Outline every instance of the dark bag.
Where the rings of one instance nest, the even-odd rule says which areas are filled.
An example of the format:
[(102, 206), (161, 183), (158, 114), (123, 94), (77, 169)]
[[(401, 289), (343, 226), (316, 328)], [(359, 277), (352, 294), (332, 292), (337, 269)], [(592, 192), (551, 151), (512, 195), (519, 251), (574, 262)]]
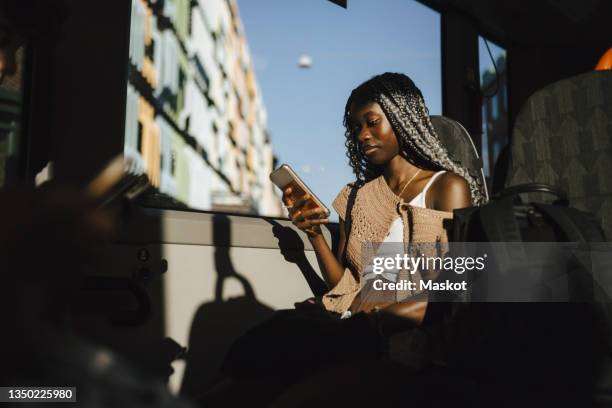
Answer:
[[(583, 402), (588, 400), (596, 377), (610, 359), (612, 347), (610, 301), (605, 292), (593, 279), (592, 274), (581, 259), (576, 259), (567, 270), (572, 300), (560, 303), (486, 303), (486, 297), (476, 298), (482, 302), (458, 302), (452, 305), (443, 323), (440, 335), (444, 338), (447, 363), (483, 383), (492, 400), (498, 395), (530, 396), (531, 402), (541, 400), (551, 404), (553, 395), (561, 401)], [(595, 243), (606, 241), (602, 229), (591, 214), (569, 207), (566, 195), (556, 187), (535, 183), (511, 187), (501, 192), (490, 202), (483, 206), (455, 210), (449, 240), (457, 242), (576, 242), (587, 251)], [(518, 195), (532, 192), (543, 192), (556, 195), (558, 199), (552, 204), (523, 202)], [(467, 279), (472, 286), (492, 277), (474, 274)]]
[[(604, 233), (596, 219), (591, 214), (569, 207), (566, 194), (556, 187), (540, 183), (532, 183), (510, 187), (495, 195), (490, 203), (480, 207), (471, 207), (454, 211), (452, 232), (449, 237), (451, 241), (498, 242), (549, 242), (560, 241), (601, 242), (605, 241)], [(519, 195), (536, 192), (552, 194), (558, 198), (551, 205), (535, 203), (523, 203)]]
[[(574, 243), (579, 250), (572, 253), (575, 258), (567, 258), (573, 264), (564, 269), (569, 270), (566, 280), (571, 286), (568, 301), (584, 301), (589, 302), (606, 298), (605, 291), (595, 282), (588, 254), (593, 247), (600, 248), (605, 240), (603, 230), (593, 215), (568, 206), (568, 200), (564, 192), (555, 187), (539, 183), (533, 183), (511, 187), (502, 191), (490, 202), (483, 206), (454, 210), (453, 225), (449, 238), (450, 242), (489, 242), (510, 243), (533, 242), (561, 243), (566, 242)], [(546, 204), (531, 202), (524, 203), (519, 195), (533, 192), (553, 194), (558, 199), (551, 204)], [(556, 275), (554, 270), (542, 274), (538, 279), (550, 279)], [(470, 280), (476, 279), (484, 281), (492, 277), (473, 275)], [(563, 268), (559, 273), (565, 273)], [(549, 283), (542, 281), (543, 285)]]

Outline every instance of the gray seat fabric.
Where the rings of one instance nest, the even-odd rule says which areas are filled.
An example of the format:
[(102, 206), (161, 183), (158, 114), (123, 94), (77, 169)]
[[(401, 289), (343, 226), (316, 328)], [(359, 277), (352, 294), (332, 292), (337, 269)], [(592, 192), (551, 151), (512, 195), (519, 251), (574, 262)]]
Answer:
[[(512, 161), (506, 181), (506, 187), (525, 183), (540, 182), (557, 186), (567, 192), (571, 206), (595, 214), (600, 220), (608, 240), (612, 239), (612, 71), (594, 71), (554, 83), (533, 94), (527, 101), (517, 117), (511, 138), (511, 153)], [(533, 200), (549, 202), (549, 198), (538, 193), (528, 197)]]
[(438, 136), (447, 149), (451, 158), (467, 168), (471, 174), (476, 175), (480, 178), (481, 182), (485, 188), (485, 192), (488, 199), (488, 194), (483, 169), (483, 163), (473, 142), (467, 130), (458, 122), (445, 116), (433, 115), (430, 118), (433, 125)]

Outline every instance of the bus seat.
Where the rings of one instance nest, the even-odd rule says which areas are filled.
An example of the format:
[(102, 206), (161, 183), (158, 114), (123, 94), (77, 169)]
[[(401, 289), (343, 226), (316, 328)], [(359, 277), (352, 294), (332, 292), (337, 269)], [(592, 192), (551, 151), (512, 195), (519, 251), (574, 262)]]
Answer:
[(492, 195), (496, 195), (498, 193), (503, 190), (507, 180), (509, 169), (511, 165), (511, 156), (510, 143), (507, 143), (502, 149), (499, 154), (495, 163), (492, 175), (491, 188)]
[(432, 115), (430, 118), (438, 136), (447, 149), (451, 158), (457, 161), (468, 169), (470, 173), (477, 174), (481, 182), (485, 188), (485, 193), (488, 198), (488, 194), (483, 169), (483, 163), (473, 142), (468, 132), (459, 122), (444, 116)]
[[(586, 73), (551, 84), (530, 96), (516, 118), (511, 141), (511, 161), (505, 187), (526, 183), (538, 182), (556, 185), (567, 192), (571, 206), (595, 214), (599, 219), (608, 238), (612, 237), (612, 146), (612, 71), (597, 71)], [(543, 202), (550, 198), (534, 193), (530, 198)]]
[[(511, 141), (511, 161), (505, 187), (526, 183), (539, 182), (555, 185), (567, 192), (570, 206), (595, 214), (599, 219), (608, 240), (612, 237), (612, 134), (612, 71), (597, 71), (583, 74), (551, 84), (530, 96), (516, 118)], [(612, 351), (603, 350), (599, 372), (595, 375), (592, 396), (593, 406), (608, 406), (612, 398), (612, 389), (610, 381), (612, 374)], [(532, 193), (528, 198), (543, 203), (551, 198), (541, 193)], [(612, 323), (608, 320), (605, 325), (612, 328)]]

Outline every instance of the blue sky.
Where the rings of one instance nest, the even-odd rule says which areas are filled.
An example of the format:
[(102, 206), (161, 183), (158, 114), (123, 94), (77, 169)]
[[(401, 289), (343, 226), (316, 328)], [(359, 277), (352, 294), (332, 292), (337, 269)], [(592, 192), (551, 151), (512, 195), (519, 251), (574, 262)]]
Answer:
[[(349, 0), (347, 11), (326, 0), (237, 0), (241, 17), (268, 115), (268, 126), (274, 151), (281, 163), (290, 164), (331, 210), (331, 203), (344, 184), (355, 179), (346, 157), (342, 120), (345, 103), (352, 89), (372, 76), (387, 71), (402, 72), (410, 76), (422, 91), (431, 114), (441, 114), (441, 83), (440, 18), (438, 13), (413, 0)], [(298, 68), (298, 59), (305, 54), (312, 58), (312, 68)], [(336, 212), (332, 210), (332, 220), (337, 220)]]

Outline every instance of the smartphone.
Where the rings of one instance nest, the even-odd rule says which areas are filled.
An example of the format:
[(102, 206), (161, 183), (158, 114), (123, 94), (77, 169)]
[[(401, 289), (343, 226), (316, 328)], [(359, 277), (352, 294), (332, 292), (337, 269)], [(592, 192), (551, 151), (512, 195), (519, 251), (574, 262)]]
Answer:
[(329, 217), (330, 211), (316, 195), (311, 191), (290, 166), (286, 164), (283, 164), (270, 174), (271, 181), (283, 191), (290, 186), (292, 190), (291, 197), (294, 201), (298, 200), (305, 195), (309, 193), (310, 199), (305, 203), (305, 208), (308, 209), (322, 208), (325, 213), (325, 217)]

